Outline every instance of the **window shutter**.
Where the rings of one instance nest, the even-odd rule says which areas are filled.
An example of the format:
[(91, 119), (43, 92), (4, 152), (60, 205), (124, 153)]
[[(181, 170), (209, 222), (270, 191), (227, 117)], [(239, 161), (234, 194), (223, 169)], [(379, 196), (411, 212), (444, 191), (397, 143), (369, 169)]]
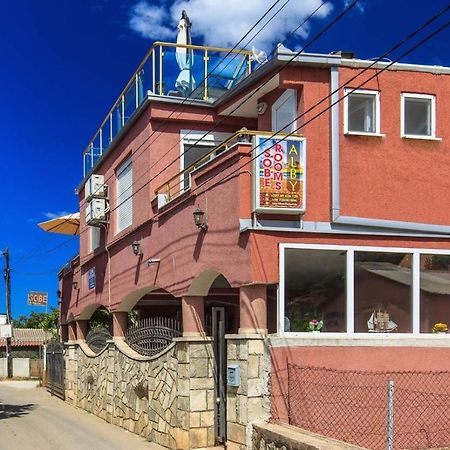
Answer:
[(118, 169), (117, 174), (117, 232), (121, 231), (132, 224), (132, 164), (130, 160), (128, 160)]
[(97, 227), (90, 226), (89, 229), (90, 230), (89, 235), (89, 252), (93, 252), (94, 250), (100, 246), (100, 236), (101, 228)]

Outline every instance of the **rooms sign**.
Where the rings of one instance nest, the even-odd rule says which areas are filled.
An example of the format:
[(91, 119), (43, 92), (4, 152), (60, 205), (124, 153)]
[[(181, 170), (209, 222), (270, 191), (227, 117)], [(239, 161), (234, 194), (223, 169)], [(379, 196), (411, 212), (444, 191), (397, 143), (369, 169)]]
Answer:
[(282, 136), (271, 139), (256, 135), (254, 145), (255, 151), (254, 180), (254, 212), (266, 212), (282, 214), (303, 213), (305, 210), (306, 138), (289, 137), (284, 140)]

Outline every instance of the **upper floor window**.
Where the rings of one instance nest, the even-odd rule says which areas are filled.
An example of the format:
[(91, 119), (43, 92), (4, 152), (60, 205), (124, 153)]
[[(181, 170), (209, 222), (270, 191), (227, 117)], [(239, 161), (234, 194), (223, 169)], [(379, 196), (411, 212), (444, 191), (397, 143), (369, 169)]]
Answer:
[(131, 158), (130, 158), (122, 164), (116, 171), (117, 188), (116, 207), (116, 219), (117, 221), (116, 232), (119, 232), (126, 228), (132, 224), (132, 197), (133, 193), (132, 186), (133, 182), (132, 171), (132, 165)]
[(295, 132), (297, 128), (297, 99), (296, 90), (292, 89), (288, 89), (273, 103), (272, 110), (272, 131), (279, 131), (283, 133), (288, 133)]
[(362, 90), (356, 90), (346, 89), (344, 100), (344, 133), (349, 134), (380, 134), (380, 94), (378, 91)]
[(227, 147), (219, 148), (211, 154), (212, 150), (230, 137), (230, 133), (213, 133), (205, 134), (208, 132), (181, 130), (182, 137), (181, 144), (181, 160), (182, 170), (190, 167), (191, 168), (182, 175), (182, 190), (187, 190), (190, 186), (190, 175), (192, 171), (205, 164), (220, 154), (224, 151)]
[(401, 93), (401, 137), (424, 138), (435, 138), (435, 96), (423, 94)]

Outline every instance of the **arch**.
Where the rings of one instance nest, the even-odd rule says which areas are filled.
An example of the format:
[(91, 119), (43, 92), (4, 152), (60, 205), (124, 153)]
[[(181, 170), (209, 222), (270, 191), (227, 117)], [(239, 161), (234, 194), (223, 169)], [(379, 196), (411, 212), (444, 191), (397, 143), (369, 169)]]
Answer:
[(204, 297), (208, 295), (209, 291), (213, 285), (216, 287), (231, 287), (231, 286), (226, 277), (222, 273), (215, 269), (207, 269), (207, 270), (198, 275), (192, 282), (187, 294), (189, 296), (200, 296)]
[(72, 312), (69, 312), (69, 313), (66, 318), (63, 324), (62, 322), (61, 325), (66, 325), (76, 320), (75, 317)]
[(144, 296), (154, 291), (159, 289), (159, 287), (155, 285), (151, 285), (153, 286), (148, 286), (137, 289), (129, 293), (123, 298), (118, 307), (113, 310), (116, 312), (127, 312), (131, 311), (138, 301)]
[(95, 311), (100, 307), (105, 308), (105, 306), (99, 303), (92, 303), (94, 304), (87, 305), (82, 311), (76, 318), (76, 320), (89, 320)]

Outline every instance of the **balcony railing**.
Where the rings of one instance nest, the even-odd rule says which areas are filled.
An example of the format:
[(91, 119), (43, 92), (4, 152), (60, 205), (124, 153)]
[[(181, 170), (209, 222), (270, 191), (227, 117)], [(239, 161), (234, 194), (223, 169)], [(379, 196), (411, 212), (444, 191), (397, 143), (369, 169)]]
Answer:
[[(244, 78), (250, 74), (252, 69), (252, 53), (244, 50), (232, 50), (223, 48), (155, 42), (121, 93), (96, 132), (83, 153), (83, 176), (89, 174), (98, 160), (109, 148), (111, 144), (148, 95), (167, 96), (177, 98), (184, 98), (189, 97), (193, 99), (210, 100), (214, 101), (231, 89)], [(191, 62), (187, 71), (187, 81), (181, 85), (176, 81), (181, 71), (177, 61), (177, 47), (191, 53)]]
[(283, 138), (287, 136), (291, 136), (295, 138), (301, 137), (303, 135), (288, 133), (277, 133), (275, 136), (273, 132), (257, 131), (252, 131), (244, 128), (231, 135), (229, 138), (213, 147), (210, 151), (179, 172), (155, 190), (158, 202), (158, 209), (162, 208), (183, 194), (190, 191), (191, 187), (191, 176), (193, 172), (216, 158), (233, 147), (238, 143), (246, 143), (250, 142), (254, 136), (261, 136), (269, 138), (275, 137), (276, 139)]

